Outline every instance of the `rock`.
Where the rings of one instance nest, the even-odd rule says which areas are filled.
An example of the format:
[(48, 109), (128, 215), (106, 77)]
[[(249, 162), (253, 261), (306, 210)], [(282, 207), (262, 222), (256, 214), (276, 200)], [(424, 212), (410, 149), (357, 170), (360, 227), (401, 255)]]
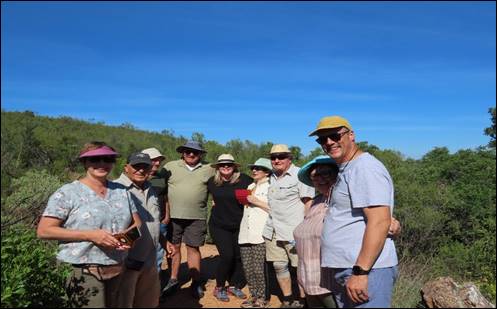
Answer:
[(424, 303), (428, 308), (495, 308), (495, 306), (482, 296), (478, 288), (472, 283), (466, 283), (461, 286), (456, 283), (451, 277), (441, 277), (429, 282), (424, 285), (421, 291), (421, 295)]

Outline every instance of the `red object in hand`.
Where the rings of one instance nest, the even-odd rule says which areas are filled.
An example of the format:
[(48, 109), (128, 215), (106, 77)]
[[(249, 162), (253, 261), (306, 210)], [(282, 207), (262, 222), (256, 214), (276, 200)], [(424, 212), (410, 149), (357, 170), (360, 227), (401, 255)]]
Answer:
[(235, 192), (235, 196), (237, 200), (240, 204), (245, 205), (249, 204), (248, 199), (247, 201), (247, 196), (251, 194), (251, 192), (250, 190), (242, 189), (236, 189)]

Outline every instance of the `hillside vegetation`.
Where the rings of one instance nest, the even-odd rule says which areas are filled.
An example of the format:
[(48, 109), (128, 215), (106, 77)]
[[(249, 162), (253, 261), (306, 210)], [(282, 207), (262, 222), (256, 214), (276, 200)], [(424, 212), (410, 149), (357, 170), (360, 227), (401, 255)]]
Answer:
[[(359, 144), (362, 149), (371, 153), (384, 163), (392, 175), (395, 186), (395, 215), (402, 223), (402, 235), (396, 241), (400, 262), (400, 273), (394, 296), (394, 307), (415, 307), (420, 298), (419, 290), (423, 283), (438, 275), (451, 276), (459, 281), (472, 281), (477, 283), (487, 297), (495, 304), (496, 260), (496, 191), (495, 112), (493, 107), (493, 129), (484, 132), (492, 138), (488, 146), (458, 151), (452, 154), (445, 147), (435, 148), (418, 160), (407, 159), (398, 151), (381, 149), (364, 141)], [(2, 307), (47, 306), (61, 307), (67, 305), (70, 297), (64, 294), (63, 284), (67, 269), (57, 268), (54, 257), (55, 243), (37, 240), (34, 236), (35, 226), (50, 194), (62, 184), (77, 178), (84, 173), (75, 158), (84, 142), (95, 140), (106, 141), (123, 155), (118, 161), (111, 177), (117, 177), (121, 172), (126, 156), (131, 152), (150, 147), (159, 148), (169, 161), (179, 158), (176, 148), (188, 139), (168, 131), (160, 133), (139, 130), (128, 124), (116, 126), (87, 122), (66, 117), (56, 118), (42, 117), (30, 112), (1, 112), (1, 151)], [(224, 145), (214, 141), (205, 140), (201, 133), (195, 133), (191, 138), (203, 142), (208, 152), (206, 160), (213, 163), (220, 153), (231, 153), (244, 168), (261, 156), (267, 156), (272, 142), (257, 144), (248, 141), (232, 140)], [(291, 146), (298, 166), (322, 151), (317, 148), (307, 157), (302, 154), (298, 146)]]

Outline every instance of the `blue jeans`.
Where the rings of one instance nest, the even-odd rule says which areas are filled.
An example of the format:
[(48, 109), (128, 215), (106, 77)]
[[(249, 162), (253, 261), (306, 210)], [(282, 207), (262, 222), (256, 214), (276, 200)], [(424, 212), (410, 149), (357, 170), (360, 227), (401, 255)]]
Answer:
[(353, 303), (348, 297), (345, 284), (352, 273), (352, 269), (348, 268), (347, 269), (333, 268), (329, 269), (332, 281), (331, 288), (332, 293), (335, 295), (337, 304), (339, 308), (390, 308), (392, 296), (393, 288), (398, 275), (397, 266), (392, 267), (372, 269), (368, 276), (368, 292), (369, 300), (364, 303)]
[[(165, 251), (162, 247), (162, 246), (159, 242), (157, 249), (157, 266), (159, 274), (160, 274), (161, 270), (161, 267)], [(160, 233), (165, 240), (167, 233), (167, 224), (160, 223)]]

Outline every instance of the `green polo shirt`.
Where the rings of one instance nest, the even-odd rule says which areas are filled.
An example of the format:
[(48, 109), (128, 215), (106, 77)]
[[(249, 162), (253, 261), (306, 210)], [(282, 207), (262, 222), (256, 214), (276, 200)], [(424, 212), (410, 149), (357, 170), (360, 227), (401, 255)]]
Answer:
[(168, 201), (170, 206), (170, 217), (177, 219), (198, 219), (207, 220), (207, 208), (208, 192), (207, 185), (208, 179), (214, 175), (214, 170), (209, 164), (200, 164), (192, 171), (187, 167), (185, 162), (182, 159), (166, 163), (163, 168), (165, 170), (167, 190), (166, 188)]

